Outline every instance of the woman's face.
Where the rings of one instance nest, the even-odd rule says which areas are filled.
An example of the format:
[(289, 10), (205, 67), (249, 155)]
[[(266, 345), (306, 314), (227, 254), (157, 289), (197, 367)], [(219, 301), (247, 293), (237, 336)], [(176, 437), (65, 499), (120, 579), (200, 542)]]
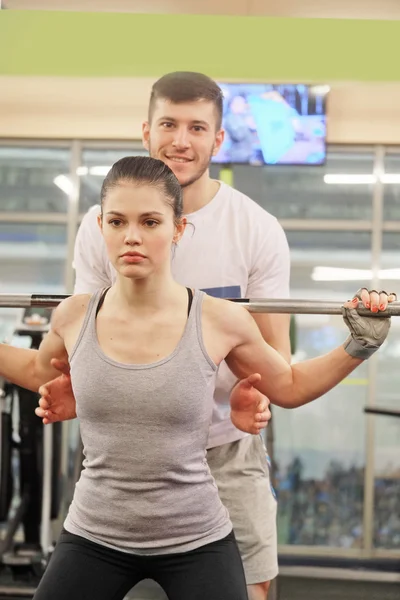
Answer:
[(161, 189), (150, 185), (122, 181), (108, 191), (103, 201), (102, 220), (99, 216), (99, 223), (101, 227), (109, 258), (117, 272), (126, 277), (136, 279), (145, 278), (154, 273), (162, 272), (170, 268), (171, 252), (171, 245), (180, 239), (183, 234), (186, 222), (184, 218), (179, 225), (175, 224), (173, 210)]

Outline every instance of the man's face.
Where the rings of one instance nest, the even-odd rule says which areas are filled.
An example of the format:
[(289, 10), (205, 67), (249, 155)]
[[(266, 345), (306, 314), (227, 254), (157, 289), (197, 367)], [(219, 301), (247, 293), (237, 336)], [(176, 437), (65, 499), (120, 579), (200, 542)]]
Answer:
[(189, 186), (201, 178), (208, 170), (211, 157), (217, 153), (224, 139), (224, 130), (217, 130), (217, 116), (215, 107), (213, 103), (205, 100), (176, 104), (167, 100), (159, 99), (156, 103), (152, 118), (151, 123), (145, 122), (143, 126), (143, 144), (153, 158), (160, 159), (169, 166), (183, 187)]

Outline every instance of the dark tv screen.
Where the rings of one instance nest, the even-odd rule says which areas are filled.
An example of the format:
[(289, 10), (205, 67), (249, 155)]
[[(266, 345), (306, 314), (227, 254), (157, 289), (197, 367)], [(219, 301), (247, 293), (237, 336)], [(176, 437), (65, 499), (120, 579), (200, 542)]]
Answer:
[(224, 95), (223, 126), (225, 133), (225, 140), (218, 154), (213, 158), (213, 162), (221, 164), (280, 165), (322, 165), (326, 159), (326, 99), (328, 90), (327, 86), (313, 86), (301, 84), (269, 84), (219, 83)]

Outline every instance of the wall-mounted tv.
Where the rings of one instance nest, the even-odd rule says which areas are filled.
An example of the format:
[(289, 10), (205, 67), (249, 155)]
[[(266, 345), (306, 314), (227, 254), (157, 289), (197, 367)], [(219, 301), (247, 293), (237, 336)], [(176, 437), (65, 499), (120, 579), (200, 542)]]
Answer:
[(326, 159), (326, 100), (329, 87), (318, 85), (291, 84), (219, 83), (224, 95), (223, 127), (225, 131), (225, 140), (218, 154), (213, 158), (213, 162), (221, 164), (280, 165), (322, 165)]

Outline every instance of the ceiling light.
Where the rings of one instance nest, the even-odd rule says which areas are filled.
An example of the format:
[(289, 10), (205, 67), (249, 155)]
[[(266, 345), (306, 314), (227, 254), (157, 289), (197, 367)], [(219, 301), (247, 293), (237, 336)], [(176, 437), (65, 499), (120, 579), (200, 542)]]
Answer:
[(77, 168), (76, 173), (79, 176), (83, 176), (87, 175), (89, 171), (88, 167), (85, 166), (81, 166)]
[(78, 176), (84, 176), (89, 175), (105, 177), (107, 175), (111, 168), (111, 166), (97, 166), (89, 167), (85, 166), (81, 166), (77, 168), (76, 172)]
[(312, 280), (317, 281), (367, 281), (372, 279), (372, 271), (369, 269), (359, 269), (341, 268), (317, 266), (313, 270), (311, 277)]
[[(313, 269), (311, 276), (311, 279), (315, 281), (370, 281), (373, 276), (372, 269), (362, 269), (342, 268), (318, 266)], [(392, 269), (382, 269), (378, 271), (378, 278), (381, 280), (400, 280), (400, 268), (394, 268)]]
[(389, 174), (383, 174), (381, 177), (381, 181), (386, 184), (400, 184), (400, 174), (391, 174), (387, 173)]
[(89, 168), (89, 173), (90, 175), (99, 176), (105, 177), (107, 175), (111, 168), (111, 166), (95, 166)]
[(68, 176), (64, 175), (59, 175), (55, 177), (53, 181), (55, 185), (61, 189), (66, 195), (70, 196), (73, 192), (74, 188), (73, 184), (71, 180)]
[(324, 174), (324, 182), (327, 184), (372, 184), (376, 183), (377, 179), (376, 175), (360, 174)]
[(400, 174), (392, 173), (386, 173), (378, 177), (372, 174), (324, 174), (324, 182), (327, 184), (344, 184), (342, 185), (351, 184), (367, 184), (367, 185), (376, 183), (378, 180), (385, 184), (400, 184)]
[(384, 269), (380, 271), (379, 272), (379, 278), (382, 280), (399, 280), (400, 278), (400, 269), (398, 268), (394, 268), (390, 269)]

